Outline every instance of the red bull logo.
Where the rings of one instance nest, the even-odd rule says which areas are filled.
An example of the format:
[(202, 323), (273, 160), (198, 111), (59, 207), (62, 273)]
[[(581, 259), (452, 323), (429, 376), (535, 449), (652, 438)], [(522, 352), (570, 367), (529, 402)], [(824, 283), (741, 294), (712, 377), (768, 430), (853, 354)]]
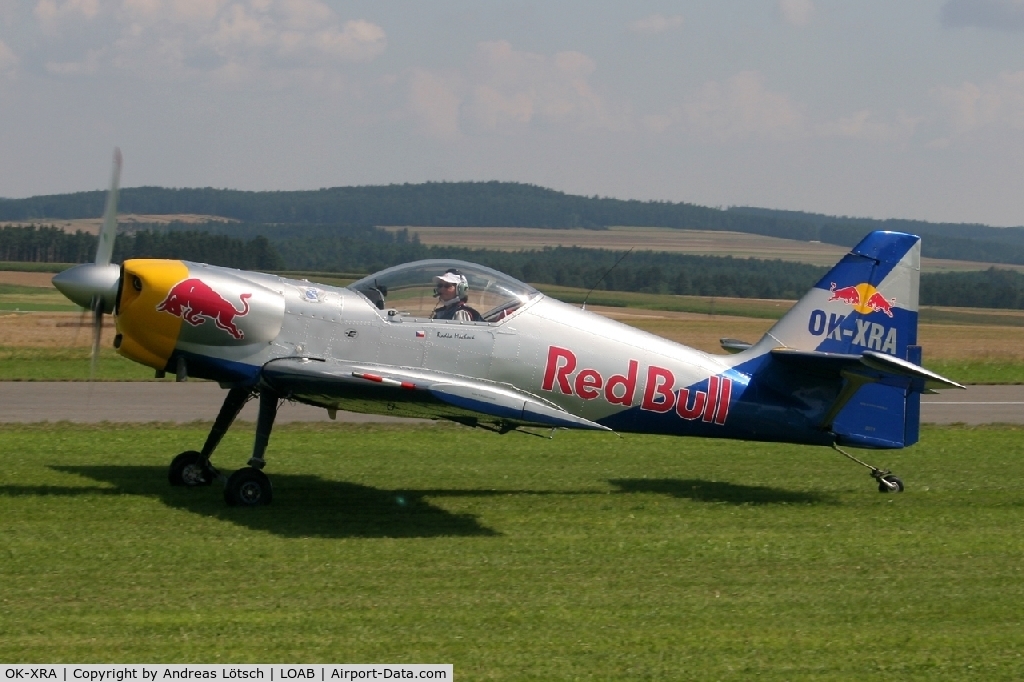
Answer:
[(889, 300), (882, 296), (879, 292), (875, 291), (863, 304), (874, 312), (881, 312), (890, 318), (893, 318), (892, 306), (895, 302), (895, 298)]
[(241, 310), (235, 308), (230, 302), (215, 291), (200, 279), (190, 278), (175, 284), (164, 299), (155, 309), (160, 312), (166, 312), (179, 317), (192, 326), (197, 327), (209, 319), (213, 321), (217, 328), (227, 332), (238, 341), (244, 338), (244, 332), (235, 325), (235, 317), (245, 317), (249, 312), (248, 300), (253, 294), (246, 293), (240, 294)]
[[(646, 379), (640, 403), (641, 410), (664, 414), (672, 412), (679, 418), (692, 421), (699, 419), (704, 422), (725, 426), (732, 398), (733, 382), (729, 377), (713, 375), (708, 378), (706, 391), (690, 387), (676, 388), (676, 377), (670, 369), (652, 365), (647, 368)], [(542, 390), (577, 396), (585, 400), (603, 399), (608, 403), (629, 407), (634, 405), (641, 365), (634, 359), (628, 360), (625, 374), (613, 374), (607, 377), (594, 368), (580, 368), (577, 372), (578, 360), (573, 350), (549, 345), (547, 361), (541, 386)]]
[(862, 314), (868, 314), (876, 312), (881, 312), (891, 319), (893, 316), (893, 306), (897, 303), (895, 298), (887, 299), (869, 283), (861, 283), (857, 285), (837, 288), (834, 281), (831, 285), (829, 302), (840, 301), (851, 306), (858, 312)]

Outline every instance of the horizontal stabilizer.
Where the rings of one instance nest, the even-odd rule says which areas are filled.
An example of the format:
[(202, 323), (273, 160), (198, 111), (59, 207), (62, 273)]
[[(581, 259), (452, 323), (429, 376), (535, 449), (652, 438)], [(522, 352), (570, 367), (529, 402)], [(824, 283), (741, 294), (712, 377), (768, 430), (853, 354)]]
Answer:
[(723, 349), (732, 354), (738, 354), (750, 348), (753, 344), (733, 338), (720, 338), (720, 344)]
[(808, 351), (785, 348), (777, 348), (770, 351), (773, 357), (786, 364), (809, 373), (825, 376), (843, 376), (844, 372), (866, 369), (892, 377), (899, 377), (924, 382), (923, 390), (955, 388), (965, 389), (964, 386), (913, 363), (885, 354), (872, 351), (865, 351), (859, 355)]
[(861, 357), (861, 362), (866, 366), (875, 370), (892, 374), (901, 375), (925, 381), (925, 390), (932, 390), (953, 388), (966, 389), (966, 387), (958, 383), (913, 363), (885, 354), (872, 351), (865, 351)]

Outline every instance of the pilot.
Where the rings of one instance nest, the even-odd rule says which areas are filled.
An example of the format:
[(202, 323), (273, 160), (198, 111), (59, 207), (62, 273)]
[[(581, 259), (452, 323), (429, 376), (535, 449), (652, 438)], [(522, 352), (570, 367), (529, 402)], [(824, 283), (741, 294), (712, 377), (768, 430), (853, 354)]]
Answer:
[(467, 305), (468, 295), (468, 282), (465, 276), (458, 270), (450, 267), (445, 273), (434, 277), (434, 294), (438, 299), (439, 304), (432, 313), (432, 319), (468, 321), (483, 321), (482, 317), (478, 311)]

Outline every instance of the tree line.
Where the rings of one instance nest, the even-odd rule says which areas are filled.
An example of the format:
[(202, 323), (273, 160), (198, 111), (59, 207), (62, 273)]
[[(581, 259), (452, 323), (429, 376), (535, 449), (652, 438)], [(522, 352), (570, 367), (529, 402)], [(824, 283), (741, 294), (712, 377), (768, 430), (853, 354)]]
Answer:
[[(243, 269), (271, 270), (284, 269), (284, 262), (266, 237), (256, 236), (248, 240), (200, 231), (166, 231), (142, 230), (118, 235), (114, 245), (112, 260), (119, 263), (131, 258), (172, 258), (204, 262)], [(98, 237), (82, 231), (68, 233), (54, 226), (23, 225), (0, 227), (0, 261), (56, 263), (80, 263), (94, 261)]]
[[(115, 242), (114, 262), (132, 258), (174, 258), (244, 269), (369, 273), (400, 263), (427, 258), (451, 258), (480, 263), (527, 282), (604, 290), (728, 297), (798, 299), (825, 274), (828, 268), (785, 261), (690, 255), (650, 251), (634, 251), (616, 265), (621, 253), (598, 249), (562, 247), (512, 252), (424, 245), (406, 229), (393, 232), (363, 225), (269, 226), (215, 223), (205, 226), (222, 233), (199, 230), (196, 225), (177, 224), (163, 229), (140, 229), (120, 234)], [(993, 268), (983, 272), (923, 273), (921, 280), (921, 303), (925, 305), (1024, 309), (1024, 274)], [(12, 261), (80, 263), (93, 261), (97, 237), (83, 232), (67, 233), (54, 226), (0, 227), (0, 260)], [(238, 236), (222, 234), (233, 229)]]
[[(381, 186), (340, 187), (306, 191), (250, 192), (224, 189), (143, 187), (122, 189), (119, 202), (124, 213), (171, 215), (185, 213), (219, 216), (248, 223), (286, 225), (332, 224), (394, 226), (516, 227), (605, 229), (609, 226), (662, 227), (680, 229), (743, 232), (783, 238), (851, 246), (872, 230), (892, 230), (924, 235), (923, 256), (1024, 265), (1024, 227), (998, 228), (975, 224), (933, 223), (909, 220), (881, 220), (748, 207), (714, 208), (681, 202), (624, 200), (606, 197), (573, 195), (529, 184), (491, 181), (487, 182), (435, 182)], [(105, 192), (97, 191), (16, 199), (0, 199), (0, 220), (18, 221), (66, 219), (101, 216), (104, 207)]]

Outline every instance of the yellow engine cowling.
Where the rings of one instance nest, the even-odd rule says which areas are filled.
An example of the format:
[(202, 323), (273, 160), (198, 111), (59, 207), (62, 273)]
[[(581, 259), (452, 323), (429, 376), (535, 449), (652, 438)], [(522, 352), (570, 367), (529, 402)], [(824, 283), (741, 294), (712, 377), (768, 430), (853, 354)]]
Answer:
[(124, 262), (117, 309), (118, 353), (128, 358), (159, 370), (165, 369), (175, 349), (183, 347), (189, 351), (218, 356), (238, 355), (239, 347), (270, 343), (280, 331), (284, 314), (284, 300), (281, 294), (236, 275), (233, 271), (218, 267), (187, 263), (177, 260), (135, 259)]

